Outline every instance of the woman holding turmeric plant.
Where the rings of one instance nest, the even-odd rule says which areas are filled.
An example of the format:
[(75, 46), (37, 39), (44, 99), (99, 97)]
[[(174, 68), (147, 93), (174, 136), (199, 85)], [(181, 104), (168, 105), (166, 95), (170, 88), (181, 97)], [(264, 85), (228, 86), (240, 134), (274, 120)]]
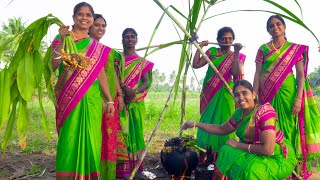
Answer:
[[(94, 12), (92, 6), (85, 2), (81, 2), (74, 7), (74, 12), (73, 16), (74, 24), (71, 31), (68, 30), (69, 26), (61, 26), (59, 30), (59, 35), (53, 40), (52, 47), (53, 51), (52, 56), (52, 65), (54, 70), (59, 69), (59, 78), (56, 87), (56, 124), (59, 137), (58, 138), (56, 161), (56, 175), (57, 179), (98, 179), (100, 171), (101, 133), (101, 128), (102, 110), (105, 109), (108, 117), (112, 117), (114, 112), (114, 104), (109, 91), (104, 67), (108, 59), (109, 53), (111, 49), (90, 38), (88, 34), (88, 31), (93, 22), (93, 16)], [(81, 68), (77, 66), (71, 66), (70, 60), (60, 57), (65, 52), (70, 55), (77, 54), (76, 58), (78, 62), (87, 61), (87, 65)], [(106, 107), (103, 107), (101, 93), (107, 98)], [(75, 45), (70, 40), (73, 36)]]

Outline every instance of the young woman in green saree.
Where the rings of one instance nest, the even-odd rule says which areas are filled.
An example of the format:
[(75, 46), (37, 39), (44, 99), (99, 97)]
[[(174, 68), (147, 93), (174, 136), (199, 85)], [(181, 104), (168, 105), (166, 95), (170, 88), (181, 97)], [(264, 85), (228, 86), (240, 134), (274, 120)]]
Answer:
[[(270, 102), (277, 112), (279, 121), (280, 128), (286, 137), (289, 139), (296, 150), (297, 157), (300, 162), (296, 170), (305, 180), (311, 175), (311, 161), (319, 158), (320, 152), (320, 115), (315, 98), (311, 89), (307, 78), (308, 56), (308, 46), (288, 42), (285, 33), (286, 26), (282, 17), (278, 15), (272, 15), (267, 22), (267, 30), (272, 37), (271, 41), (261, 46), (258, 51), (256, 59), (256, 71), (254, 79), (254, 91), (258, 93), (260, 102), (262, 104)], [(292, 70), (295, 65), (296, 72), (296, 79)], [(317, 166), (320, 166), (319, 162), (315, 161)]]
[[(124, 103), (121, 87), (120, 89), (119, 79), (121, 79), (121, 74), (123, 70), (124, 61), (120, 53), (113, 49), (111, 49), (109, 54), (108, 61), (105, 66), (106, 74), (109, 86), (109, 90), (114, 103), (115, 112), (113, 117), (109, 118), (107, 117), (107, 113), (105, 110), (102, 115), (102, 125), (101, 129), (102, 133), (101, 161), (101, 166), (100, 175), (101, 179), (107, 180), (108, 179), (112, 180), (118, 178), (123, 178), (129, 174), (125, 172), (121, 169), (117, 170), (116, 166), (124, 161), (128, 160), (128, 156), (125, 141), (125, 134), (123, 133), (123, 129), (120, 122), (119, 112), (123, 111)], [(92, 26), (90, 27), (89, 32), (90, 37), (98, 41), (104, 36), (107, 24), (105, 18), (100, 14), (94, 14), (94, 21)], [(118, 68), (118, 71), (116, 72), (115, 68)]]
[(262, 179), (275, 180), (285, 179), (292, 173), (297, 162), (294, 150), (290, 142), (285, 137), (279, 128), (279, 126), (276, 112), (269, 102), (260, 106), (256, 100), (256, 95), (251, 84), (245, 80), (241, 80), (235, 83), (233, 90), (235, 102), (239, 108), (235, 110), (234, 114), (222, 125), (199, 123), (193, 121), (189, 121), (184, 124), (183, 129), (197, 127), (209, 133), (220, 135), (230, 134), (234, 131), (239, 138), (239, 142), (232, 138), (227, 141), (225, 145), (221, 147), (215, 168), (215, 174), (222, 179), (243, 180), (258, 180)]
[[(200, 110), (201, 118), (199, 122), (220, 125), (226, 122), (232, 115), (235, 109), (235, 104), (232, 96), (212, 68), (208, 66), (207, 72), (203, 82), (203, 87), (200, 99)], [(218, 31), (217, 40), (220, 44), (220, 48), (211, 47), (205, 53), (228, 83), (228, 84), (232, 89), (234, 82), (243, 78), (243, 66), (245, 59), (245, 55), (239, 52), (243, 46), (239, 43), (234, 43), (234, 52), (232, 52), (230, 48), (235, 38), (233, 30), (228, 27), (223, 27)], [(214, 162), (220, 148), (230, 137), (234, 137), (234, 134), (231, 134), (223, 136), (219, 136), (211, 134), (199, 129), (197, 133), (197, 145), (203, 148), (211, 147), (214, 154)], [(206, 65), (207, 61), (202, 56), (201, 59), (198, 50), (195, 54), (193, 61), (193, 68), (200, 68)], [(200, 47), (207, 46), (209, 41), (204, 41), (200, 43)]]
[[(127, 148), (129, 156), (129, 160), (128, 163), (131, 170), (132, 171), (137, 163), (145, 147), (143, 128), (144, 121), (146, 117), (146, 110), (144, 102), (144, 99), (147, 95), (148, 89), (151, 85), (152, 81), (152, 73), (153, 63), (141, 57), (136, 53), (135, 48), (136, 44), (138, 40), (137, 36), (137, 32), (132, 28), (126, 28), (122, 34), (122, 41), (124, 49), (123, 56), (124, 54), (125, 59), (124, 76), (124, 80), (121, 86), (124, 92), (125, 96), (125, 100), (127, 111), (127, 115), (129, 123), (129, 130), (127, 142)], [(126, 115), (122, 113), (121, 117), (125, 119)], [(139, 170), (143, 170), (143, 165), (139, 166)]]
[[(113, 116), (114, 111), (113, 100), (110, 94), (104, 67), (106, 63), (111, 49), (88, 37), (88, 30), (93, 22), (93, 9), (91, 5), (85, 2), (77, 4), (74, 8), (74, 14), (73, 16), (74, 24), (70, 33), (69, 26), (61, 26), (59, 29), (59, 35), (53, 40), (52, 45), (53, 52), (52, 57), (52, 63), (54, 71), (59, 67), (59, 78), (55, 89), (57, 98), (56, 109), (56, 124), (59, 137), (58, 138), (56, 161), (56, 179), (99, 179), (100, 167), (101, 137), (102, 101), (101, 93), (107, 100), (106, 111), (109, 118)], [(61, 62), (61, 50), (64, 49), (64, 37), (72, 35), (75, 42), (78, 53), (87, 59), (90, 63), (82, 69), (78, 68), (72, 68), (63, 66)]]

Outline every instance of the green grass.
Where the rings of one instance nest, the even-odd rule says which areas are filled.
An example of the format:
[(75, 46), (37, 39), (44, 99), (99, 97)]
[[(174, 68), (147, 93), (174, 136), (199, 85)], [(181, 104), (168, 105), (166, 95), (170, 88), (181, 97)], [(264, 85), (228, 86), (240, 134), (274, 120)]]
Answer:
[[(58, 137), (55, 124), (55, 109), (53, 103), (49, 99), (45, 98), (43, 100), (43, 105), (48, 119), (51, 138), (51, 142), (46, 138), (38, 102), (38, 101), (35, 97), (32, 102), (28, 103), (29, 114), (30, 118), (27, 135), (27, 146), (23, 151), (19, 147), (19, 142), (17, 132), (15, 126), (7, 148), (6, 152), (16, 153), (23, 152), (23, 153), (48, 151), (49, 152), (55, 152), (56, 142)], [(154, 152), (160, 148), (163, 144), (165, 139), (168, 139), (179, 135), (181, 111), (181, 107), (180, 106), (181, 100), (177, 99), (174, 104), (172, 99), (169, 104), (168, 109), (155, 138), (154, 141), (157, 147)], [(168, 97), (169, 93), (162, 92), (158, 93), (154, 92), (150, 92), (146, 100), (146, 104), (147, 114), (144, 127), (145, 131), (145, 139), (148, 140), (152, 132), (155, 127), (164, 107), (164, 105)], [(186, 120), (193, 119), (198, 120), (200, 116), (198, 111), (199, 103), (199, 93), (191, 92), (187, 101), (186, 110)], [(2, 143), (4, 135), (5, 127), (0, 132), (0, 142)], [(0, 147), (0, 152), (2, 155), (3, 151)]]
[[(41, 152), (46, 151), (54, 154), (58, 135), (57, 137), (55, 122), (55, 111), (53, 103), (48, 99), (44, 98), (43, 101), (45, 112), (49, 121), (50, 128), (51, 142), (46, 138), (42, 120), (41, 119), (41, 113), (38, 106), (38, 100), (34, 99), (28, 106), (30, 114), (30, 120), (27, 135), (27, 147), (22, 151), (19, 147), (19, 142), (16, 130), (15, 128), (8, 144), (7, 152), (16, 153), (21, 152), (25, 153), (34, 152)], [(181, 116), (181, 104), (180, 93), (175, 102), (172, 98), (169, 103), (168, 108), (154, 139), (153, 143), (148, 150), (152, 153), (156, 153), (160, 151), (166, 139), (168, 139), (179, 136)], [(150, 92), (145, 102), (147, 111), (144, 127), (145, 140), (147, 141), (152, 133), (164, 108), (164, 106), (169, 94), (168, 92)], [(199, 110), (199, 93), (191, 92), (187, 94), (186, 111), (185, 120), (191, 120), (199, 121), (200, 117)], [(184, 131), (184, 135), (196, 135), (196, 132), (192, 129)], [(5, 128), (0, 131), (0, 142), (2, 142)], [(320, 103), (320, 98), (317, 98), (319, 106)], [(2, 153), (2, 149), (0, 147), (0, 153)]]

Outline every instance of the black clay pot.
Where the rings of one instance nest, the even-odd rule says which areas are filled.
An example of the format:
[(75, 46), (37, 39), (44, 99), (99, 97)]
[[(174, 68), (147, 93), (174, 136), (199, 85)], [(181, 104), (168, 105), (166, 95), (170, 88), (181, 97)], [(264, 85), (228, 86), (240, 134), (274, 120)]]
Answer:
[(195, 139), (189, 138), (182, 138), (176, 137), (178, 138), (174, 138), (167, 140), (166, 141), (164, 147), (161, 151), (161, 161), (162, 165), (168, 173), (173, 179), (191, 179), (191, 174), (193, 170), (197, 167), (199, 159), (199, 151), (195, 148), (192, 146), (187, 146), (186, 143)]

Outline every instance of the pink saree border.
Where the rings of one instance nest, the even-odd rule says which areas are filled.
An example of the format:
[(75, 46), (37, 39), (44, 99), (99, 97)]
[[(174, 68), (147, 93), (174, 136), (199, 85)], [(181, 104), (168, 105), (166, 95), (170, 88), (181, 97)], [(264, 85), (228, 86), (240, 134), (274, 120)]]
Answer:
[(287, 76), (289, 72), (291, 72), (292, 69), (295, 64), (299, 59), (300, 55), (305, 51), (305, 46), (296, 44), (292, 44), (284, 54), (283, 56), (266, 80), (263, 84), (262, 90), (260, 97), (260, 103), (263, 104), (267, 102), (270, 102), (281, 86), (281, 85)]
[[(200, 113), (201, 115), (217, 92), (223, 85), (223, 83), (218, 76), (219, 75), (214, 74), (211, 78), (206, 84), (202, 90), (202, 92), (200, 96)], [(231, 78), (230, 73), (232, 61), (234, 53), (232, 52), (227, 56), (217, 68), (218, 72), (220, 72), (220, 73), (227, 82), (231, 81)]]
[[(64, 121), (76, 106), (85, 94), (89, 88), (97, 78), (99, 73), (104, 66), (108, 58), (108, 55), (111, 49), (108, 47), (101, 44), (94, 40), (93, 39), (86, 54), (87, 57), (89, 57), (91, 64), (90, 66), (84, 69), (80, 70), (74, 70), (73, 74), (69, 78), (62, 89), (57, 99), (56, 118), (56, 123), (58, 134), (62, 126)], [(59, 80), (61, 80), (61, 77), (56, 84), (60, 84)], [(66, 68), (64, 71), (68, 71)]]

